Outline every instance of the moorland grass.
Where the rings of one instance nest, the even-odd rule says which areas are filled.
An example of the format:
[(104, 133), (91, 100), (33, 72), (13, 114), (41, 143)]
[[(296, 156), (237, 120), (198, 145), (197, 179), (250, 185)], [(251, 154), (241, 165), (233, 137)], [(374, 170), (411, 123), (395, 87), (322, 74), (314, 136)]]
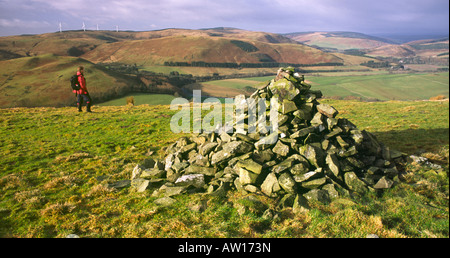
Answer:
[(94, 113), (77, 113), (75, 108), (17, 108), (0, 110), (0, 237), (65, 237), (71, 233), (84, 237), (114, 238), (133, 237), (307, 237), (365, 237), (369, 234), (375, 234), (381, 237), (449, 237), (448, 180), (449, 139), (448, 135), (449, 107), (448, 102), (417, 101), (368, 103), (353, 101), (320, 100), (337, 108), (340, 112), (339, 117), (347, 118), (360, 128), (372, 132), (389, 147), (411, 154), (420, 154), (443, 167), (439, 169), (415, 164), (409, 164), (400, 184), (382, 193), (373, 193), (353, 198), (341, 198), (329, 204), (311, 203), (311, 209), (305, 213), (294, 213), (291, 208), (278, 208), (276, 200), (262, 196), (256, 196), (265, 207), (272, 210), (276, 216), (271, 218), (263, 215), (261, 210), (254, 207), (246, 201), (247, 195), (231, 190), (224, 198), (198, 194), (174, 196), (177, 201), (172, 207), (161, 207), (155, 204), (150, 192), (137, 193), (128, 188), (116, 190), (107, 187), (107, 183), (130, 178), (133, 167), (148, 157), (159, 159), (164, 157), (163, 148), (182, 136), (172, 133), (168, 125), (174, 112), (167, 106), (142, 106), (93, 107)]

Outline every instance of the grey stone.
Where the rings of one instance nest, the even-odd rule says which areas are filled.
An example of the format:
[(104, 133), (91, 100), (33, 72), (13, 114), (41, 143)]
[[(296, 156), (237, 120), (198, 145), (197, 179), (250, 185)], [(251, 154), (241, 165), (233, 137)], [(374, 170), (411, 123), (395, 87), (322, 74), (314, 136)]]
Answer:
[(233, 141), (223, 145), (223, 149), (225, 152), (229, 152), (231, 154), (243, 154), (252, 151), (253, 147), (253, 145), (249, 143), (242, 141)]
[(262, 138), (254, 144), (255, 148), (258, 150), (263, 150), (269, 148), (274, 145), (277, 141), (278, 137), (278, 132), (274, 132), (270, 134), (269, 135)]
[(140, 165), (136, 165), (133, 170), (132, 173), (131, 180), (136, 179), (134, 178), (139, 178), (142, 172), (145, 168), (144, 167)]
[(248, 184), (253, 184), (255, 183), (258, 176), (258, 174), (253, 173), (243, 168), (239, 168), (239, 177), (241, 185), (244, 186)]
[(308, 162), (300, 162), (302, 163), (295, 164), (290, 170), (290, 171), (292, 175), (299, 175), (307, 173), (309, 170), (309, 166)]
[(295, 163), (296, 162), (295, 159), (291, 158), (287, 158), (278, 164), (272, 167), (272, 172), (276, 173), (278, 174), (291, 168)]
[(249, 184), (244, 186), (244, 190), (249, 191), (247, 192), (255, 193), (259, 191), (258, 187), (257, 187), (253, 185)]
[(182, 193), (186, 192), (187, 187), (185, 186), (176, 186), (172, 187), (164, 187), (164, 188), (160, 190), (160, 195), (162, 192), (165, 197), (169, 197), (182, 194)]
[(305, 181), (304, 180), (301, 184), (301, 186), (305, 188), (312, 189), (318, 188), (326, 183), (327, 179), (324, 177), (322, 177), (317, 179)]
[(279, 176), (278, 181), (279, 185), (287, 192), (292, 194), (296, 192), (296, 183), (289, 173), (284, 173)]
[(213, 149), (217, 147), (218, 143), (214, 142), (209, 142), (204, 144), (200, 147), (199, 152), (200, 154), (204, 156), (207, 156)]
[(226, 184), (222, 182), (219, 186), (210, 185), (207, 190), (208, 195), (212, 196), (216, 196), (221, 197), (226, 196), (227, 190), (227, 184)]
[(122, 180), (108, 184), (108, 187), (120, 190), (121, 189), (128, 187), (131, 185), (131, 180)]
[(260, 174), (263, 166), (259, 164), (251, 159), (246, 159), (248, 160), (244, 160), (238, 161), (236, 166), (240, 168), (243, 168), (256, 174)]
[(273, 156), (274, 158), (274, 154), (271, 149), (267, 149), (265, 150), (255, 150), (251, 156), (253, 160), (259, 163), (263, 163), (272, 160)]
[(147, 169), (143, 171), (142, 172), (140, 177), (146, 179), (158, 178), (162, 178), (166, 176), (166, 171), (162, 170), (157, 169), (159, 168), (153, 168), (151, 169)]
[(394, 182), (388, 178), (386, 178), (385, 176), (381, 178), (373, 187), (376, 189), (386, 189), (391, 188)]
[(324, 120), (324, 118), (323, 114), (322, 114), (318, 112), (313, 116), (313, 117), (310, 122), (311, 124), (311, 125), (315, 126), (322, 125)]
[(266, 177), (264, 181), (261, 186), (261, 191), (265, 194), (270, 197), (273, 197), (273, 194), (277, 192), (281, 189), (276, 176), (275, 173), (269, 173)]
[(195, 165), (191, 165), (185, 169), (185, 173), (188, 174), (203, 174), (209, 176), (214, 176), (216, 172), (216, 169), (212, 167), (204, 167)]
[(308, 144), (301, 147), (300, 146), (299, 153), (302, 155), (314, 166), (317, 168), (319, 167), (323, 167), (324, 163), (324, 159), (325, 159), (323, 150), (320, 148), (310, 144)]
[(169, 206), (173, 205), (176, 201), (175, 199), (168, 197), (164, 197), (157, 199), (153, 202), (156, 204), (162, 206)]
[(295, 174), (293, 177), (294, 181), (298, 182), (299, 183), (303, 182), (315, 176), (319, 175), (319, 173), (315, 171), (310, 171), (308, 172), (299, 174)]
[(338, 113), (338, 111), (333, 107), (327, 104), (320, 104), (316, 106), (316, 107), (318, 111), (319, 112), (326, 116), (330, 118), (334, 118)]
[(171, 168), (177, 172), (177, 173), (183, 170), (190, 165), (188, 162), (176, 162), (176, 164), (175, 162)]
[(367, 185), (361, 180), (360, 180), (354, 172), (346, 172), (344, 175), (344, 180), (349, 189), (355, 192), (360, 193), (366, 193), (368, 190)]
[(150, 184), (150, 180), (142, 179), (143, 178), (139, 178), (131, 180), (131, 187), (137, 191), (138, 192), (143, 192), (149, 188)]
[(326, 163), (334, 175), (334, 176), (338, 177), (339, 175), (340, 169), (340, 165), (339, 161), (335, 155), (333, 154), (328, 154), (326, 158)]
[(315, 127), (311, 126), (306, 128), (301, 129), (290, 135), (290, 138), (299, 138), (304, 137), (311, 133), (315, 131)]
[(182, 147), (180, 150), (180, 153), (183, 154), (195, 149), (197, 146), (198, 145), (194, 142), (195, 143), (192, 143)]
[(293, 211), (296, 213), (304, 213), (309, 211), (310, 210), (310, 206), (308, 204), (308, 200), (302, 195), (296, 195), (293, 205)]
[(323, 186), (322, 189), (327, 191), (329, 196), (331, 200), (333, 200), (339, 197), (339, 192), (338, 192), (333, 184), (327, 184)]
[(282, 102), (285, 99), (289, 100), (293, 100), (299, 93), (300, 95), (300, 90), (290, 81), (284, 78), (282, 79), (271, 83), (268, 88), (272, 94), (272, 96), (278, 98), (278, 101)]
[(228, 151), (222, 150), (213, 154), (211, 158), (211, 164), (213, 165), (218, 164), (227, 160), (235, 156), (233, 154)]
[(176, 180), (175, 184), (179, 186), (193, 186), (197, 188), (200, 188), (204, 186), (205, 185), (205, 181), (204, 174), (191, 174), (189, 175), (184, 175), (180, 177)]
[(327, 191), (326, 190), (318, 189), (313, 189), (302, 195), (309, 201), (317, 201), (323, 203), (329, 203), (331, 200)]
[(282, 156), (287, 156), (290, 150), (288, 145), (283, 144), (281, 141), (278, 141), (275, 146), (272, 150), (273, 152)]
[(293, 111), (297, 110), (297, 105), (296, 107), (295, 102), (285, 99), (284, 99), (281, 105), (282, 112), (283, 114), (287, 114), (293, 112)]

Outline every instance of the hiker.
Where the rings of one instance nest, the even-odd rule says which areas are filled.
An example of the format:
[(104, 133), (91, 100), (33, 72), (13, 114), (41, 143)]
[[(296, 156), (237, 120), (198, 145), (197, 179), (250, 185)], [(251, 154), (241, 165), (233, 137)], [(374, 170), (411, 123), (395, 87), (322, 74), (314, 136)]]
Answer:
[(92, 101), (87, 89), (86, 84), (86, 80), (84, 76), (84, 68), (83, 66), (79, 66), (77, 70), (77, 75), (80, 88), (79, 90), (73, 90), (73, 92), (77, 94), (77, 104), (78, 112), (82, 112), (83, 99), (86, 103), (86, 110), (87, 112), (91, 112), (91, 103)]

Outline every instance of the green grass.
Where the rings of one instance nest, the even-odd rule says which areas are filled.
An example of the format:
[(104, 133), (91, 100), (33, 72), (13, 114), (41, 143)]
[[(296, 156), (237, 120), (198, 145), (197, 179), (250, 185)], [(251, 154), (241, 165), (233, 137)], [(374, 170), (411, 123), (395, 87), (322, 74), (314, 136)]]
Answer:
[[(65, 237), (72, 233), (85, 237), (270, 237), (364, 237), (368, 234), (376, 234), (381, 237), (449, 237), (448, 178), (449, 138), (448, 134), (449, 102), (397, 102), (367, 103), (352, 101), (321, 100), (339, 109), (341, 117), (346, 117), (360, 128), (372, 132), (389, 147), (413, 154), (421, 150), (422, 155), (443, 166), (440, 170), (412, 164), (407, 167), (407, 173), (402, 183), (378, 196), (371, 193), (356, 199), (339, 199), (328, 205), (312, 203), (310, 211), (302, 214), (293, 213), (291, 208), (279, 209), (275, 200), (261, 196), (257, 197), (264, 206), (277, 212), (277, 218), (272, 220), (263, 217), (260, 210), (248, 203), (242, 194), (231, 191), (224, 197), (214, 197), (197, 194), (175, 196), (176, 204), (168, 209), (156, 205), (150, 192), (137, 193), (128, 188), (118, 191), (107, 188), (104, 183), (130, 178), (133, 167), (148, 157), (159, 159), (164, 157), (163, 148), (182, 136), (170, 131), (168, 124), (174, 112), (168, 106), (150, 105), (108, 107), (104, 106), (93, 106), (94, 113), (78, 113), (75, 108), (20, 108), (0, 109), (0, 237)], [(191, 211), (192, 207), (200, 203), (206, 208), (201, 212)], [(103, 176), (110, 177), (102, 182)]]
[(101, 106), (120, 106), (127, 105), (127, 98), (132, 97), (133, 97), (135, 102), (134, 105), (141, 105), (145, 104), (154, 105), (170, 105), (172, 100), (175, 98), (173, 95), (163, 94), (153, 94), (137, 93), (133, 93), (135, 94), (130, 94), (124, 97), (105, 102), (104, 102), (98, 105)]
[(307, 79), (312, 81), (312, 86), (321, 90), (325, 96), (353, 96), (360, 97), (364, 99), (395, 100), (412, 100), (427, 99), (439, 95), (449, 96), (449, 73), (430, 73), (428, 74), (403, 74), (352, 76), (322, 77), (308, 77)]

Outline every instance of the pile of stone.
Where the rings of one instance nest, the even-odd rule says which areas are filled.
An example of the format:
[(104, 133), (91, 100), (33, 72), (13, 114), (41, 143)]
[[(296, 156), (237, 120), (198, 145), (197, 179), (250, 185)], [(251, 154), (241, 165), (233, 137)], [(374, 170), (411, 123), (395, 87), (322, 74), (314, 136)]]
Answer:
[[(250, 99), (278, 97), (278, 128), (277, 132), (236, 133), (228, 133), (223, 130), (218, 132), (195, 134), (189, 137), (183, 137), (165, 149), (167, 154), (163, 161), (148, 160), (134, 168), (131, 179), (131, 185), (138, 191), (151, 191), (153, 196), (165, 198), (182, 193), (204, 192), (211, 195), (225, 195), (227, 191), (232, 190), (263, 194), (269, 197), (279, 198), (281, 202), (296, 206), (302, 205), (309, 200), (315, 200), (326, 203), (340, 196), (348, 196), (392, 187), (399, 177), (394, 161), (403, 157), (402, 153), (391, 150), (378, 141), (374, 135), (366, 131), (361, 131), (353, 124), (345, 118), (336, 118), (338, 111), (330, 105), (318, 103), (318, 99), (322, 97), (322, 92), (310, 90), (311, 86), (292, 68), (280, 68), (275, 79), (271, 80), (269, 84), (255, 92)], [(268, 144), (270, 137), (276, 137), (276, 141)], [(245, 118), (245, 128), (251, 126)]]

